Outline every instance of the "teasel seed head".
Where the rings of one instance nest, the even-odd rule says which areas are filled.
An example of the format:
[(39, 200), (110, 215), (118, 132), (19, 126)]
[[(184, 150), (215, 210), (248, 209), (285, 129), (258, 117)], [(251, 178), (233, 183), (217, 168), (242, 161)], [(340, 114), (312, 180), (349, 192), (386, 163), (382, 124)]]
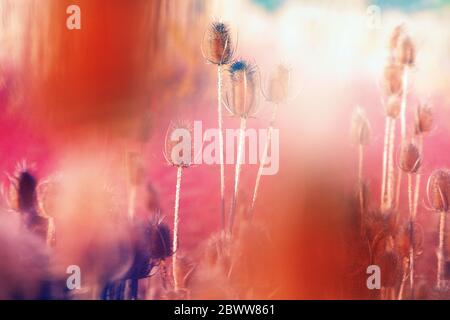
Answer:
[(390, 39), (389, 46), (392, 58), (395, 63), (405, 66), (410, 66), (414, 65), (416, 53), (414, 44), (409, 35), (406, 34), (405, 29), (403, 25), (399, 25), (393, 29)]
[(267, 94), (267, 98), (266, 96), (267, 101), (277, 104), (284, 102), (288, 98), (288, 94), (290, 78), (290, 71), (288, 67), (284, 65), (279, 64), (276, 69), (271, 75), (268, 83)]
[(392, 51), (390, 52), (395, 51), (398, 46), (399, 42), (405, 31), (404, 32), (404, 28), (403, 24), (400, 24), (395, 27), (392, 32), (389, 41), (389, 49)]
[(171, 165), (185, 168), (189, 167), (193, 164), (194, 160), (194, 150), (193, 131), (191, 123), (187, 122), (178, 121), (170, 124), (166, 134), (165, 141), (164, 155), (167, 162)]
[(401, 97), (398, 95), (390, 95), (387, 99), (386, 103), (385, 104), (385, 108), (386, 116), (387, 116), (394, 119), (398, 117), (400, 113), (401, 107)]
[(427, 195), (430, 206), (435, 210), (439, 212), (448, 212), (450, 208), (450, 203), (449, 205), (450, 197), (450, 170), (446, 169), (436, 169), (430, 176), (428, 180), (427, 187)]
[(222, 65), (230, 63), (233, 57), (233, 46), (231, 37), (230, 30), (227, 24), (220, 22), (213, 22), (208, 29), (205, 38), (207, 50), (204, 54), (205, 58), (210, 62), (217, 65)]
[(20, 210), (28, 210), (33, 209), (35, 205), (37, 200), (37, 194), (36, 190), (37, 186), (37, 181), (35, 177), (28, 171), (24, 171), (20, 173), (18, 180), (18, 206)]
[(255, 66), (244, 60), (237, 60), (230, 65), (229, 72), (231, 84), (232, 96), (230, 111), (235, 117), (246, 118), (253, 116), (257, 111), (258, 97), (256, 85), (257, 83), (257, 75)]
[(418, 134), (423, 134), (425, 133), (430, 132), (433, 126), (433, 117), (432, 108), (427, 104), (419, 104), (417, 108), (415, 120), (415, 133)]
[(410, 37), (406, 35), (401, 39), (401, 40), (396, 50), (396, 59), (399, 63), (403, 65), (410, 66), (414, 65), (416, 52), (415, 54), (415, 47)]
[(419, 169), (421, 165), (421, 157), (420, 152), (416, 145), (412, 143), (409, 143), (402, 147), (400, 155), (400, 161), (399, 165), (402, 170), (407, 173), (416, 173)]
[(396, 64), (388, 64), (384, 70), (384, 88), (386, 96), (397, 95), (401, 95), (402, 91), (403, 83), (403, 66)]
[(353, 142), (358, 145), (365, 145), (369, 144), (371, 137), (371, 129), (370, 124), (362, 109), (359, 107), (355, 109), (353, 114), (351, 128), (351, 134)]
[(150, 239), (150, 252), (152, 258), (158, 260), (162, 260), (172, 255), (172, 241), (170, 232), (170, 228), (165, 224), (161, 222), (155, 222), (150, 229), (150, 235), (149, 233)]

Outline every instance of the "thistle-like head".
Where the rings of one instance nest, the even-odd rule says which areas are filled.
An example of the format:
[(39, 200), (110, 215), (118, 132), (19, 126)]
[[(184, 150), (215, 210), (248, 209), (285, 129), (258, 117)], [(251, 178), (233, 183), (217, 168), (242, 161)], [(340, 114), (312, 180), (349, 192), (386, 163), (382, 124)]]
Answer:
[(392, 58), (395, 63), (405, 66), (413, 66), (415, 62), (416, 54), (415, 46), (410, 36), (407, 34), (403, 25), (398, 25), (400, 26), (395, 27), (391, 35), (390, 40), (389, 46), (391, 53)]
[(409, 36), (405, 36), (402, 40), (402, 41), (398, 49), (398, 54), (397, 52), (399, 62), (404, 65), (411, 66), (413, 66), (415, 62), (416, 56), (416, 51), (415, 46), (412, 40)]
[(412, 143), (409, 143), (402, 147), (400, 155), (400, 160), (399, 165), (401, 169), (402, 170), (407, 173), (416, 173), (419, 169), (421, 165), (421, 155), (419, 150), (416, 145)]
[(257, 110), (258, 101), (257, 80), (257, 74), (255, 66), (244, 60), (237, 60), (230, 65), (229, 72), (231, 85), (232, 95), (230, 110), (234, 116), (242, 118), (247, 118), (254, 115)]
[(418, 105), (415, 118), (415, 133), (418, 134), (423, 134), (427, 133), (431, 131), (433, 127), (433, 115), (432, 108), (427, 104), (422, 104), (422, 103)]
[(170, 124), (165, 138), (165, 144), (164, 155), (168, 163), (174, 166), (187, 168), (193, 164), (194, 160), (194, 140), (193, 131), (191, 123), (187, 122), (182, 122), (178, 121)]
[(388, 64), (384, 70), (384, 90), (386, 96), (397, 95), (401, 95), (403, 88), (403, 66), (398, 64)]
[(286, 101), (288, 97), (290, 81), (290, 69), (286, 66), (281, 64), (276, 67), (276, 69), (271, 75), (268, 82), (267, 93), (266, 99), (270, 102), (277, 104), (279, 104)]
[(150, 246), (150, 254), (153, 259), (158, 260), (162, 260), (172, 255), (172, 243), (170, 229), (166, 224), (160, 221), (155, 221), (151, 226), (149, 234), (150, 238), (149, 240)]
[(448, 212), (450, 208), (450, 170), (446, 169), (438, 169), (433, 171), (428, 180), (427, 187), (427, 195), (429, 204), (435, 211), (442, 212)]
[(401, 108), (401, 97), (398, 95), (390, 95), (387, 99), (386, 103), (385, 104), (385, 112), (388, 117), (395, 119), (399, 116)]
[(228, 25), (222, 22), (213, 22), (208, 29), (205, 36), (204, 43), (201, 48), (205, 48), (203, 52), (206, 59), (210, 62), (217, 65), (222, 65), (230, 63), (233, 57), (234, 50), (230, 32)]
[(35, 177), (28, 171), (24, 171), (19, 174), (18, 179), (18, 206), (20, 210), (29, 210), (35, 207), (37, 196), (36, 190), (37, 186), (37, 181)]

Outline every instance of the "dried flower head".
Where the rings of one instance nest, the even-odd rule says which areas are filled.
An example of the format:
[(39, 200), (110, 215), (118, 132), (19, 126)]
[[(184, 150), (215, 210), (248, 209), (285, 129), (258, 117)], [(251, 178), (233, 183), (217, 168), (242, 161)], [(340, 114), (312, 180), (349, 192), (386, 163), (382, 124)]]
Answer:
[(371, 135), (371, 131), (370, 124), (362, 109), (358, 107), (355, 110), (353, 114), (351, 128), (351, 134), (353, 142), (358, 145), (367, 145), (370, 141)]
[(396, 59), (400, 64), (410, 66), (414, 65), (415, 59), (415, 47), (410, 37), (406, 35), (404, 36), (403, 36), (396, 49)]
[(220, 65), (227, 64), (232, 61), (233, 53), (233, 45), (231, 39), (230, 31), (228, 25), (224, 24), (226, 23), (219, 22), (212, 23), (207, 31), (205, 38), (207, 51), (203, 53), (206, 59), (210, 62), (214, 64)]
[(416, 134), (422, 134), (431, 131), (433, 124), (433, 115), (432, 110), (430, 106), (426, 104), (419, 104), (417, 108), (415, 120), (415, 130)]
[(396, 64), (388, 64), (384, 70), (384, 88), (386, 96), (397, 95), (401, 95), (402, 91), (403, 81), (403, 66)]
[(394, 29), (391, 35), (389, 43), (389, 48), (391, 52), (392, 58), (395, 63), (406, 66), (410, 66), (414, 65), (415, 59), (415, 47), (409, 35), (406, 34), (405, 29), (403, 25), (397, 25)]
[(409, 143), (402, 147), (400, 155), (400, 161), (399, 165), (401, 169), (405, 172), (410, 173), (416, 173), (419, 169), (421, 165), (421, 157), (420, 152), (416, 145), (412, 143)]
[(404, 27), (402, 24), (397, 26), (393, 29), (391, 36), (389, 40), (389, 47), (391, 51), (395, 51), (398, 46), (400, 39), (404, 34)]
[(433, 209), (439, 212), (446, 212), (450, 209), (449, 205), (450, 195), (450, 170), (446, 169), (436, 169), (430, 176), (428, 180), (427, 187), (427, 195), (429, 203)]
[(400, 113), (401, 107), (401, 97), (398, 95), (390, 95), (387, 99), (386, 103), (385, 104), (385, 111), (387, 116), (394, 119), (398, 117)]
[(149, 237), (150, 237), (149, 244), (150, 242), (150, 253), (152, 258), (158, 260), (162, 260), (172, 255), (172, 241), (170, 232), (170, 228), (165, 224), (161, 222), (158, 222), (151, 225)]
[(290, 79), (290, 71), (288, 67), (284, 65), (279, 64), (276, 69), (271, 75), (268, 83), (267, 94), (266, 99), (270, 102), (277, 104), (284, 102), (288, 96), (289, 85)]
[(242, 118), (247, 118), (255, 114), (257, 109), (258, 101), (257, 91), (256, 87), (257, 81), (256, 67), (244, 60), (237, 60), (231, 64), (229, 71), (232, 90), (232, 99), (230, 108), (230, 112), (235, 116)]
[(194, 154), (193, 134), (192, 125), (186, 122), (177, 122), (170, 124), (165, 138), (165, 144), (164, 155), (168, 163), (174, 166), (183, 167), (188, 167), (193, 164)]
[(28, 210), (34, 207), (36, 203), (36, 195), (37, 181), (35, 177), (28, 171), (24, 171), (20, 173), (18, 180), (18, 206), (20, 210)]

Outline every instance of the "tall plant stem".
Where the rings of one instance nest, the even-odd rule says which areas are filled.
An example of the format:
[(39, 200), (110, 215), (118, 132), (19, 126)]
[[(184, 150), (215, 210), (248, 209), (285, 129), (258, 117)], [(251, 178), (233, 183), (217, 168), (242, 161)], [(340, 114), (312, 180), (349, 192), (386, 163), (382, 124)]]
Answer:
[[(420, 181), (421, 177), (420, 173), (417, 173), (416, 178), (416, 182), (414, 194), (413, 214), (414, 218), (417, 216), (417, 212), (419, 196), (420, 188)], [(423, 160), (423, 136), (421, 135), (419, 135), (418, 140), (418, 146), (419, 152), (421, 155)]]
[(179, 290), (178, 289), (177, 266), (177, 261), (178, 241), (178, 237), (179, 215), (179, 207), (180, 193), (182, 174), (182, 166), (178, 166), (177, 171), (176, 190), (175, 199), (174, 212), (173, 239), (173, 243), (172, 270), (174, 286), (175, 291)]
[(267, 140), (260, 161), (260, 163), (256, 179), (252, 200), (250, 212), (252, 218), (253, 212), (256, 201), (258, 191), (263, 169), (267, 158), (268, 150), (271, 140), (273, 128), (275, 122), (278, 106), (275, 104), (272, 115), (271, 121), (268, 130)]
[(443, 289), (444, 270), (445, 252), (445, 241), (446, 225), (445, 227), (446, 221), (446, 212), (442, 211), (441, 213), (440, 211), (439, 233), (439, 247), (437, 256), (438, 260), (437, 271), (437, 285), (438, 289)]
[(387, 165), (388, 154), (389, 142), (389, 135), (390, 119), (392, 118), (386, 117), (385, 124), (385, 133), (384, 140), (383, 157), (382, 172), (381, 193), (381, 199), (380, 206), (382, 209), (386, 207), (386, 187)]
[(408, 172), (408, 199), (410, 219), (409, 233), (410, 248), (409, 249), (409, 277), (411, 296), (412, 297), (414, 296), (413, 292), (414, 286), (414, 261), (415, 257), (414, 250), (415, 252), (414, 243), (414, 227), (415, 219), (414, 212), (413, 193), (412, 178), (412, 174)]
[[(400, 114), (401, 126), (401, 146), (403, 146), (405, 142), (406, 138), (406, 109), (407, 105), (408, 73), (409, 71), (407, 66), (405, 66), (403, 72), (403, 84), (402, 97)], [(399, 204), (400, 194), (401, 188), (402, 172), (400, 169), (398, 172), (396, 189), (395, 208), (398, 208)]]
[(397, 299), (399, 300), (403, 300), (403, 297), (405, 285), (407, 281), (407, 273), (408, 273), (406, 269), (404, 267), (402, 271), (403, 273), (401, 283), (398, 294)]
[(217, 101), (218, 105), (217, 106), (218, 117), (219, 139), (219, 143), (220, 153), (219, 157), (220, 161), (220, 184), (221, 206), (221, 221), (223, 230), (225, 230), (225, 223), (226, 225), (225, 216), (225, 179), (224, 156), (224, 144), (223, 131), (222, 126), (223, 128), (222, 109), (222, 65), (219, 64), (217, 68), (217, 77), (218, 75), (217, 84)]
[(394, 192), (394, 182), (395, 178), (394, 167), (394, 160), (395, 138), (395, 128), (396, 124), (395, 119), (391, 119), (390, 122), (389, 134), (388, 157), (387, 181), (386, 191), (387, 193), (387, 205), (386, 203), (387, 208), (393, 208)]
[(238, 146), (236, 162), (235, 171), (235, 179), (234, 188), (230, 212), (229, 231), (231, 235), (234, 223), (236, 207), (237, 196), (239, 185), (239, 181), (242, 158), (243, 145), (244, 143), (246, 123), (247, 119), (245, 118), (241, 118), (240, 123), (240, 128)]

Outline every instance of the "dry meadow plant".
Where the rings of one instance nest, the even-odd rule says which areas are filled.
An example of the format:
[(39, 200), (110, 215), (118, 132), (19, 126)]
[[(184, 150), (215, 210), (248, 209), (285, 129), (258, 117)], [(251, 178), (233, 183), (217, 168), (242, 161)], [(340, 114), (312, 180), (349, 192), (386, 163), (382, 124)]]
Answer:
[(364, 148), (369, 144), (371, 137), (371, 129), (369, 121), (366, 116), (363, 110), (358, 106), (353, 113), (351, 128), (351, 133), (353, 142), (358, 148), (358, 195), (360, 208), (361, 222), (361, 228), (363, 231), (363, 223), (365, 219), (364, 214), (364, 187), (363, 172), (364, 152)]
[(234, 222), (239, 185), (240, 172), (241, 168), (246, 126), (248, 118), (254, 116), (257, 111), (258, 103), (257, 78), (256, 66), (244, 60), (237, 60), (231, 64), (229, 71), (231, 90), (231, 101), (227, 106), (228, 111), (235, 117), (240, 118), (240, 129), (239, 133), (237, 155), (236, 159), (234, 187), (230, 211), (229, 228), (230, 233), (232, 232)]
[(409, 238), (410, 242), (409, 255), (409, 269), (410, 289), (413, 293), (414, 283), (415, 260), (414, 235), (414, 228), (416, 221), (414, 206), (413, 191), (413, 175), (417, 174), (422, 162), (420, 151), (416, 145), (412, 143), (407, 143), (409, 144), (404, 145), (401, 151), (399, 165), (401, 170), (405, 172), (408, 176), (408, 195), (409, 219), (408, 224), (410, 225), (409, 230)]
[[(233, 46), (229, 25), (221, 22), (213, 22), (208, 29), (205, 35), (204, 42), (202, 45), (202, 54), (207, 61), (213, 64), (217, 65), (217, 108), (218, 118), (219, 140), (220, 178), (221, 206), (221, 217), (222, 227), (225, 231), (225, 179), (224, 156), (224, 147), (222, 109), (222, 76), (223, 66), (229, 64), (233, 57), (235, 48)], [(207, 48), (205, 53), (204, 45)]]
[(436, 169), (429, 177), (427, 185), (427, 196), (429, 205), (435, 212), (439, 213), (439, 245), (437, 253), (437, 271), (436, 275), (437, 279), (436, 284), (438, 289), (444, 289), (444, 269), (446, 257), (445, 254), (445, 244), (447, 236), (446, 223), (446, 216), (450, 209), (450, 170), (446, 169)]
[(253, 214), (254, 207), (256, 202), (260, 181), (265, 163), (267, 158), (268, 151), (277, 114), (280, 104), (285, 103), (288, 97), (290, 81), (290, 69), (286, 66), (281, 64), (276, 67), (276, 70), (271, 75), (268, 82), (266, 90), (262, 89), (263, 95), (267, 101), (273, 104), (272, 114), (269, 126), (266, 144), (265, 144), (256, 179), (251, 206), (250, 213)]
[(190, 123), (178, 122), (180, 123), (174, 123), (170, 125), (166, 135), (165, 142), (164, 156), (169, 164), (177, 168), (177, 172), (175, 198), (174, 210), (173, 239), (172, 247), (173, 251), (172, 262), (172, 270), (175, 292), (179, 289), (177, 270), (178, 231), (179, 225), (179, 209), (180, 197), (182, 174), (183, 170), (193, 165), (193, 147), (192, 140), (189, 142), (191, 146), (187, 146), (185, 141), (182, 141), (183, 136), (193, 137), (192, 128)]
[[(409, 77), (410, 70), (414, 66), (416, 55), (414, 43), (410, 37), (406, 32), (403, 25), (400, 25), (395, 28), (390, 41), (390, 47), (391, 61), (399, 67), (402, 71), (401, 107), (400, 112), (401, 136), (400, 143), (402, 147), (406, 141), (406, 119)], [(395, 200), (395, 206), (398, 207), (401, 188), (402, 171), (398, 169), (398, 174), (396, 183)]]

